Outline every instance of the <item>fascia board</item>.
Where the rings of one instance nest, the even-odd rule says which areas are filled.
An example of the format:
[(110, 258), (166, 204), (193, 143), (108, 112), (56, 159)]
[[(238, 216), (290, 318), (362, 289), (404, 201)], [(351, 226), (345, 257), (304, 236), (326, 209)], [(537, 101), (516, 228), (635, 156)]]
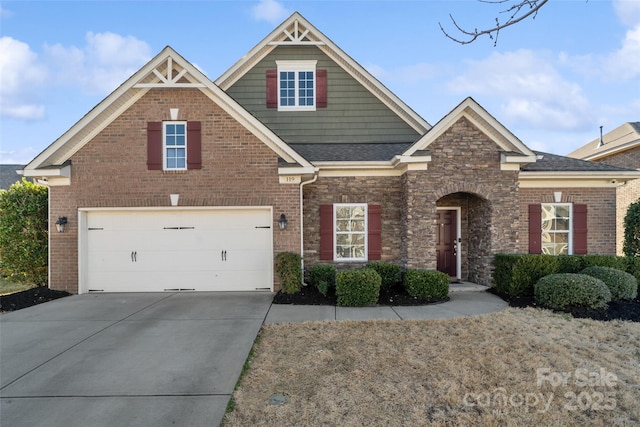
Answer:
[[(498, 121), (476, 102), (472, 98), (468, 97), (457, 106), (448, 114), (442, 119), (411, 147), (403, 154), (409, 156), (417, 151), (425, 149), (461, 118), (465, 117), (496, 143), (503, 151), (510, 151), (515, 149), (521, 152), (528, 157), (536, 158), (534, 153)], [(511, 146), (507, 146), (498, 138), (493, 137), (493, 132), (487, 126), (491, 127), (498, 133), (506, 139)], [(479, 116), (482, 120), (482, 122), (475, 117), (472, 112)]]
[(284, 167), (278, 168), (278, 174), (283, 176), (292, 175), (308, 175), (315, 174), (319, 169), (312, 166), (310, 167)]
[(559, 172), (547, 172), (525, 171), (521, 171), (519, 175), (519, 180), (547, 180), (551, 179), (564, 180), (612, 180), (627, 181), (640, 178), (640, 171), (601, 172), (579, 172), (575, 171)]
[(637, 147), (635, 146), (640, 146), (640, 140), (636, 140), (620, 146), (614, 147), (605, 151), (603, 151), (587, 156), (580, 158), (583, 160), (587, 160), (591, 161), (600, 159)]

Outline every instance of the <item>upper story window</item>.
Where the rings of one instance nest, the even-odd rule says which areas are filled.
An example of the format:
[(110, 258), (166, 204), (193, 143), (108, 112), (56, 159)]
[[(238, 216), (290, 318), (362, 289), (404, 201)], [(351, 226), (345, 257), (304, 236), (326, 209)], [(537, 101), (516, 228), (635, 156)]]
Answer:
[(187, 169), (187, 123), (183, 121), (168, 121), (163, 123), (163, 148), (164, 160), (163, 162), (165, 170), (183, 170)]
[(557, 204), (541, 204), (542, 213), (541, 218), (542, 233), (541, 240), (543, 254), (556, 255), (564, 255), (573, 253), (572, 240), (572, 204)]
[(316, 108), (316, 67), (317, 61), (276, 61), (277, 66), (278, 86), (278, 110), (291, 110), (314, 111)]

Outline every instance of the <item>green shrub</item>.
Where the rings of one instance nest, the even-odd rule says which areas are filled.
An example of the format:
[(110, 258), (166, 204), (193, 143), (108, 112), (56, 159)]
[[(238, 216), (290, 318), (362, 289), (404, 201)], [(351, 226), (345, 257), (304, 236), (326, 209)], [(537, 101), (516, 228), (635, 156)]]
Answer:
[(640, 257), (628, 257), (627, 260), (627, 267), (625, 270), (636, 278), (639, 284), (640, 284)]
[(302, 279), (301, 258), (299, 254), (291, 252), (282, 252), (276, 255), (276, 263), (275, 268), (281, 284), (283, 292), (288, 293), (294, 293), (299, 291), (302, 286)]
[(377, 303), (382, 279), (375, 270), (366, 268), (359, 269), (347, 270), (338, 272), (336, 279), (336, 288), (337, 302), (338, 306), (363, 306), (374, 305)]
[(497, 254), (494, 259), (494, 281), (497, 292), (502, 295), (507, 295), (512, 297), (527, 296), (533, 296), (535, 283), (541, 278), (550, 274), (556, 273), (558, 269), (558, 257), (549, 255), (521, 254)]
[(630, 205), (624, 219), (624, 234), (623, 251), (626, 256), (631, 257), (640, 257), (640, 199)]
[(432, 270), (412, 269), (414, 270), (407, 270), (404, 275), (404, 285), (408, 294), (415, 298), (424, 299), (443, 299), (448, 296), (449, 290), (450, 277), (446, 274), (438, 271)]
[(47, 187), (32, 183), (23, 178), (21, 182), (17, 182), (10, 186), (9, 190), (0, 190), (0, 274), (6, 277), (12, 282), (33, 284), (39, 286), (46, 285), (48, 277), (48, 192)]
[(557, 273), (577, 273), (584, 269), (584, 263), (582, 255), (561, 255), (557, 256), (558, 266)]
[(381, 288), (389, 288), (393, 286), (400, 281), (401, 270), (399, 266), (395, 264), (387, 262), (376, 261), (367, 263), (366, 267), (374, 270), (380, 275), (382, 280), (381, 284)]
[(550, 308), (561, 309), (572, 307), (587, 307), (595, 309), (605, 308), (607, 303), (611, 301), (611, 293), (608, 287), (600, 280), (594, 277), (582, 274), (566, 273), (547, 275), (542, 278), (534, 286), (535, 298), (539, 303)]
[(330, 290), (335, 289), (336, 277), (336, 270), (335, 266), (327, 264), (315, 265), (309, 269), (309, 283), (314, 286), (316, 286), (321, 293), (325, 296), (327, 296)]
[(611, 299), (615, 301), (623, 299), (628, 300), (634, 299), (637, 295), (638, 283), (636, 278), (632, 275), (624, 271), (608, 267), (591, 266), (593, 267), (588, 267), (581, 271), (580, 274), (585, 274), (596, 278), (604, 282), (611, 292)]

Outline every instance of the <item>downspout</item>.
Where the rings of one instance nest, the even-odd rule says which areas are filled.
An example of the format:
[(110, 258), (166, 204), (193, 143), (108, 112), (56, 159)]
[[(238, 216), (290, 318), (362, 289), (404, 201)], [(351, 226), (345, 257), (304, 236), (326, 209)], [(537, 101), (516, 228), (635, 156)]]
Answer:
[(301, 271), (302, 276), (301, 280), (304, 287), (308, 285), (304, 281), (304, 222), (303, 215), (304, 217), (303, 204), (303, 185), (314, 183), (318, 177), (318, 168), (314, 172), (314, 176), (312, 179), (300, 183), (300, 208), (299, 206), (300, 214), (300, 237)]

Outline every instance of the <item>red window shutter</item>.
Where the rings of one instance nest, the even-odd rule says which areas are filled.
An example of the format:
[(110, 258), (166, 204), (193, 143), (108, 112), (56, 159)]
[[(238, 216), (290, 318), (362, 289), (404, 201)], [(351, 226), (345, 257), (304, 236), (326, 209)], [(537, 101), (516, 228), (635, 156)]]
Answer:
[(382, 224), (381, 221), (381, 205), (368, 205), (368, 260), (380, 260), (382, 248), (381, 233)]
[(163, 167), (162, 163), (163, 159), (162, 122), (147, 122), (147, 166), (149, 170), (162, 170)]
[(534, 254), (541, 254), (542, 252), (541, 233), (542, 235), (542, 209), (540, 204), (533, 204), (529, 206), (529, 253)]
[(197, 121), (187, 121), (187, 169), (201, 169), (201, 122)]
[(573, 204), (573, 254), (588, 254), (587, 247), (587, 205), (579, 204)]
[(266, 71), (266, 104), (267, 108), (278, 108), (278, 87), (277, 70), (271, 69)]
[(334, 256), (334, 250), (333, 209), (333, 205), (320, 205), (320, 260), (333, 260)]
[(316, 72), (316, 90), (317, 94), (316, 101), (316, 108), (327, 108), (327, 69), (318, 69)]

